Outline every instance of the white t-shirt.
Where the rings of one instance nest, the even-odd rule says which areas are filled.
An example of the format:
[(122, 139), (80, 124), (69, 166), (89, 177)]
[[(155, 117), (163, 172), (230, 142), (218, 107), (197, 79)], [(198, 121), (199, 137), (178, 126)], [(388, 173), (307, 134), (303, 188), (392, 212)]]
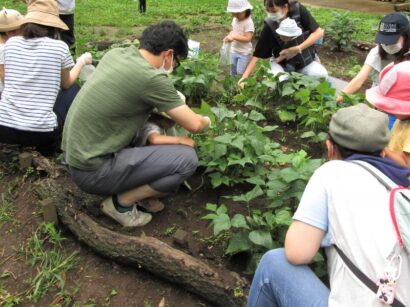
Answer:
[[(361, 282), (356, 277), (344, 263), (332, 245), (337, 245), (358, 268), (374, 282), (380, 277), (387, 263), (386, 259), (393, 250), (397, 240), (389, 210), (389, 192), (373, 176), (360, 166), (349, 162), (337, 160), (328, 162), (321, 166), (312, 176), (306, 188), (294, 218), (298, 220), (323, 230), (326, 233), (321, 245), (326, 248), (331, 290), (329, 300), (329, 307), (364, 306), (385, 307), (386, 305), (378, 302), (376, 295)], [(396, 297), (404, 304), (410, 304), (410, 262), (407, 254), (402, 253), (402, 266), (401, 273), (396, 290)]]
[[(4, 65), (4, 45), (6, 44), (0, 44), (0, 65)], [(0, 79), (0, 92), (1, 94), (4, 88), (4, 84)]]
[(59, 9), (59, 14), (62, 15), (66, 15), (73, 14), (75, 9), (75, 0), (57, 0)]
[[(249, 17), (241, 21), (238, 21), (236, 17), (234, 19), (233, 17), (232, 26), (232, 30), (235, 34), (242, 35), (243, 35), (248, 32), (254, 32), (254, 24), (252, 19), (249, 15)], [(252, 43), (250, 42), (246, 43), (240, 42), (234, 40), (231, 45), (231, 52), (236, 53), (238, 53), (244, 55), (248, 55), (251, 53), (252, 49)]]
[(371, 73), (370, 77), (373, 83), (372, 86), (376, 86), (378, 84), (378, 80), (380, 72), (389, 64), (394, 61), (395, 57), (390, 55), (387, 55), (386, 59), (382, 59), (379, 54), (379, 46), (376, 46), (370, 50), (367, 56), (364, 64), (366, 64), (372, 67), (374, 69)]
[(67, 45), (63, 42), (45, 37), (30, 39), (25, 39), (22, 37), (11, 37), (5, 45), (4, 56), (5, 87), (1, 97), (0, 106), (0, 125), (26, 131), (33, 131), (44, 132), (53, 131), (57, 126), (57, 119), (53, 109), (60, 88), (61, 78), (61, 70), (75, 66)]

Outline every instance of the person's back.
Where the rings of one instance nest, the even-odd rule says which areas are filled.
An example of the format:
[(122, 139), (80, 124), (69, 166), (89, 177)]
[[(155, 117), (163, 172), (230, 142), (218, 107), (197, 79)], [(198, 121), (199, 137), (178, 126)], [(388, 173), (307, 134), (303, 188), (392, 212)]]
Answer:
[[(310, 178), (286, 235), (285, 248), (270, 251), (263, 256), (256, 272), (251, 288), (248, 306), (290, 306), (386, 306), (379, 300), (385, 298), (373, 292), (377, 282), (388, 274), (393, 275), (397, 282), (395, 298), (406, 304), (410, 303), (410, 293), (407, 288), (410, 283), (410, 263), (408, 255), (398, 249), (398, 241), (389, 209), (389, 201), (390, 193), (365, 166), (375, 173), (379, 173), (394, 185), (410, 186), (410, 169), (399, 165), (390, 159), (383, 157), (383, 151), (389, 140), (388, 119), (387, 114), (371, 109), (365, 103), (338, 110), (332, 117), (329, 127), (329, 138), (326, 142), (328, 157), (330, 161), (321, 166)], [(327, 264), (330, 281), (330, 291), (307, 265), (312, 262), (320, 247), (324, 247), (328, 258)], [(364, 278), (359, 277), (358, 270), (374, 285), (368, 287)], [(398, 255), (402, 258), (401, 264), (397, 263)]]
[[(381, 303), (377, 303), (375, 294), (356, 278), (337, 253), (333, 245), (338, 246), (357, 267), (373, 281), (377, 281), (387, 264), (386, 260), (397, 244), (397, 240), (389, 210), (389, 193), (386, 189), (377, 179), (361, 166), (348, 161), (335, 160), (327, 163), (320, 167), (311, 178), (294, 218), (298, 220), (304, 220), (311, 215), (304, 215), (307, 207), (313, 208), (312, 198), (317, 201), (315, 211), (324, 203), (317, 200), (322, 199), (326, 204), (328, 223), (327, 235), (322, 243), (326, 248), (326, 253), (328, 257), (328, 271), (330, 279), (330, 287), (329, 306), (385, 306)], [(402, 302), (410, 302), (410, 292), (408, 288), (410, 281), (410, 264), (409, 257), (403, 253), (400, 277), (396, 287), (397, 298)]]
[[(61, 70), (74, 65), (73, 61), (68, 52), (68, 48), (63, 42), (45, 37), (29, 39), (25, 39), (22, 37), (12, 37), (7, 43), (5, 47), (5, 87), (0, 106), (0, 124), (30, 131), (50, 131), (54, 129), (56, 125), (56, 116), (53, 111), (53, 107), (60, 88), (61, 78)], [(26, 104), (30, 101), (30, 105)]]

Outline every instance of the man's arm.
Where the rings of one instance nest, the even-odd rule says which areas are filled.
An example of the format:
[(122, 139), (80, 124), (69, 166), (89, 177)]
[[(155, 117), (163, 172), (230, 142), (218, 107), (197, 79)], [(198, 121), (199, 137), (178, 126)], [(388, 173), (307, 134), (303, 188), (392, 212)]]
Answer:
[(320, 247), (321, 242), (326, 232), (320, 229), (300, 221), (294, 220), (290, 226), (287, 232), (285, 242), (285, 253), (287, 258), (289, 262), (295, 265), (307, 264), (311, 262), (318, 251)]
[(186, 105), (183, 105), (178, 107), (171, 109), (166, 112), (174, 121), (184, 128), (190, 132), (195, 133), (199, 133), (204, 131), (209, 128), (211, 123), (209, 117), (199, 115), (194, 112)]

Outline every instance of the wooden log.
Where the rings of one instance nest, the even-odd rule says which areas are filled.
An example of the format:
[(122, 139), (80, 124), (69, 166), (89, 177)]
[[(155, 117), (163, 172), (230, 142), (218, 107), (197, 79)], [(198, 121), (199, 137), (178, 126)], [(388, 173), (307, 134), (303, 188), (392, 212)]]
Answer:
[(246, 302), (246, 291), (248, 283), (236, 273), (217, 267), (212, 267), (206, 263), (170, 246), (154, 237), (144, 236), (131, 236), (112, 231), (102, 226), (83, 211), (77, 208), (87, 207), (87, 204), (76, 205), (79, 200), (78, 195), (72, 195), (65, 187), (61, 186), (54, 179), (47, 179), (41, 181), (37, 188), (38, 195), (46, 195), (54, 198), (60, 220), (78, 238), (99, 254), (116, 261), (146, 270), (173, 283), (177, 283), (185, 289), (202, 297), (217, 306), (244, 306)]

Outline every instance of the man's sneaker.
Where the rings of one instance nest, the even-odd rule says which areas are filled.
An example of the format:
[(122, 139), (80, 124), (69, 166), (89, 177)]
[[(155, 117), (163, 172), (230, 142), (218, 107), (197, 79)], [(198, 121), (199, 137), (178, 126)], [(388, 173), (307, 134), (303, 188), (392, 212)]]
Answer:
[(152, 218), (151, 214), (136, 210), (137, 209), (135, 204), (132, 209), (133, 210), (122, 213), (118, 212), (113, 203), (112, 198), (113, 197), (109, 197), (103, 201), (101, 205), (101, 209), (103, 213), (112, 218), (118, 222), (125, 227), (136, 227), (143, 226), (149, 223)]

